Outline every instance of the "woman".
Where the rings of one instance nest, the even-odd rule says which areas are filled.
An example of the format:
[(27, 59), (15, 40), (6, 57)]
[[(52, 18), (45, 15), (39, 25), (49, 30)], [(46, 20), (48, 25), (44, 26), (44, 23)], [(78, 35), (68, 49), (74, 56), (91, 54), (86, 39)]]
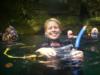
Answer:
[[(56, 51), (55, 52), (55, 48), (58, 48), (63, 46), (66, 44), (62, 41), (61, 40), (61, 25), (60, 21), (54, 18), (51, 18), (47, 20), (46, 21), (44, 25), (44, 27), (45, 33), (44, 31), (45, 37), (46, 40), (41, 44), (39, 49), (35, 51), (38, 52), (43, 55), (47, 57), (47, 62), (46, 60), (44, 64), (47, 68), (47, 70), (44, 75), (65, 75), (68, 73), (65, 71), (69, 70), (67, 69), (63, 66), (62, 65), (67, 63), (71, 63), (78, 64), (81, 62), (76, 62), (76, 60), (79, 60), (80, 61), (82, 57), (83, 59), (83, 53), (81, 52), (80, 51), (78, 55), (71, 53), (73, 54), (72, 57), (73, 60), (70, 61), (66, 59), (67, 60), (62, 61), (58, 58), (60, 57), (57, 57), (58, 55)], [(75, 67), (71, 67), (72, 75), (81, 75), (80, 73), (80, 69), (81, 68), (77, 67), (73, 66)], [(67, 64), (66, 66), (68, 66)]]

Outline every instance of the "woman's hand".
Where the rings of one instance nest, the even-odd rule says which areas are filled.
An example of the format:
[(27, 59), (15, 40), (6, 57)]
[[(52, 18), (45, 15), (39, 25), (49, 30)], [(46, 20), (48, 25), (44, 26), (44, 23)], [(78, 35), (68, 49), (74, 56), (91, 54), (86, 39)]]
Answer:
[(84, 57), (84, 55), (83, 51), (76, 50), (72, 50), (70, 54), (71, 54), (71, 59), (74, 60), (78, 60), (83, 61)]
[(55, 52), (54, 48), (48, 48), (42, 47), (44, 48), (41, 48), (35, 51), (38, 52), (42, 55), (47, 56), (49, 58), (53, 56), (56, 56), (56, 52)]

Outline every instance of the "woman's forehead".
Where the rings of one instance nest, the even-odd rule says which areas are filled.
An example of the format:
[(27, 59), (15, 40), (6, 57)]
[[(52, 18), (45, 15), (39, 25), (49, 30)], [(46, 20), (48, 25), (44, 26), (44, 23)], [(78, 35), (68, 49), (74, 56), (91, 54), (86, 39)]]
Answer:
[(50, 27), (53, 26), (51, 27), (55, 26), (59, 27), (60, 26), (56, 23), (57, 22), (51, 21), (46, 25), (46, 27)]

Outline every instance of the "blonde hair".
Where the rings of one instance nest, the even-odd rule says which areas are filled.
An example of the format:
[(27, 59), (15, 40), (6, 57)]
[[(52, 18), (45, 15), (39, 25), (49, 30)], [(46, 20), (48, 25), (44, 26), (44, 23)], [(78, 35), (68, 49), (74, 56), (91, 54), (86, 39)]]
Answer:
[(47, 27), (49, 22), (53, 21), (53, 22), (57, 23), (60, 29), (62, 29), (61, 24), (61, 23), (58, 19), (54, 18), (49, 18), (51, 19), (47, 19), (44, 24), (44, 29), (46, 30)]

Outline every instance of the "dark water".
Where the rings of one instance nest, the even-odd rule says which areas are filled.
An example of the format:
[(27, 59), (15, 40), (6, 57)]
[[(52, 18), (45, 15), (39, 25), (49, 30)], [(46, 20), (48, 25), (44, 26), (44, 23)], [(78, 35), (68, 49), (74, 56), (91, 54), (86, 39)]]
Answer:
[[(46, 68), (41, 64), (37, 63), (37, 61), (33, 61), (21, 59), (17, 59), (9, 58), (3, 54), (7, 46), (8, 47), (10, 46), (11, 48), (10, 52), (7, 52), (10, 54), (14, 56), (24, 56), (29, 55), (34, 53), (36, 45), (40, 43), (41, 42), (43, 41), (40, 39), (44, 38), (40, 35), (35, 36), (29, 35), (23, 35), (25, 36), (20, 36), (20, 39), (16, 42), (11, 45), (10, 45), (11, 44), (7, 45), (3, 42), (0, 42), (0, 75), (43, 75), (43, 70), (44, 72)], [(100, 45), (99, 41), (96, 41), (94, 42), (82, 44), (84, 46), (83, 48), (85, 57), (84, 60), (85, 58), (83, 65), (82, 64), (82, 69), (84, 73), (84, 75), (100, 75), (100, 53), (99, 49), (100, 51), (99, 45)]]

